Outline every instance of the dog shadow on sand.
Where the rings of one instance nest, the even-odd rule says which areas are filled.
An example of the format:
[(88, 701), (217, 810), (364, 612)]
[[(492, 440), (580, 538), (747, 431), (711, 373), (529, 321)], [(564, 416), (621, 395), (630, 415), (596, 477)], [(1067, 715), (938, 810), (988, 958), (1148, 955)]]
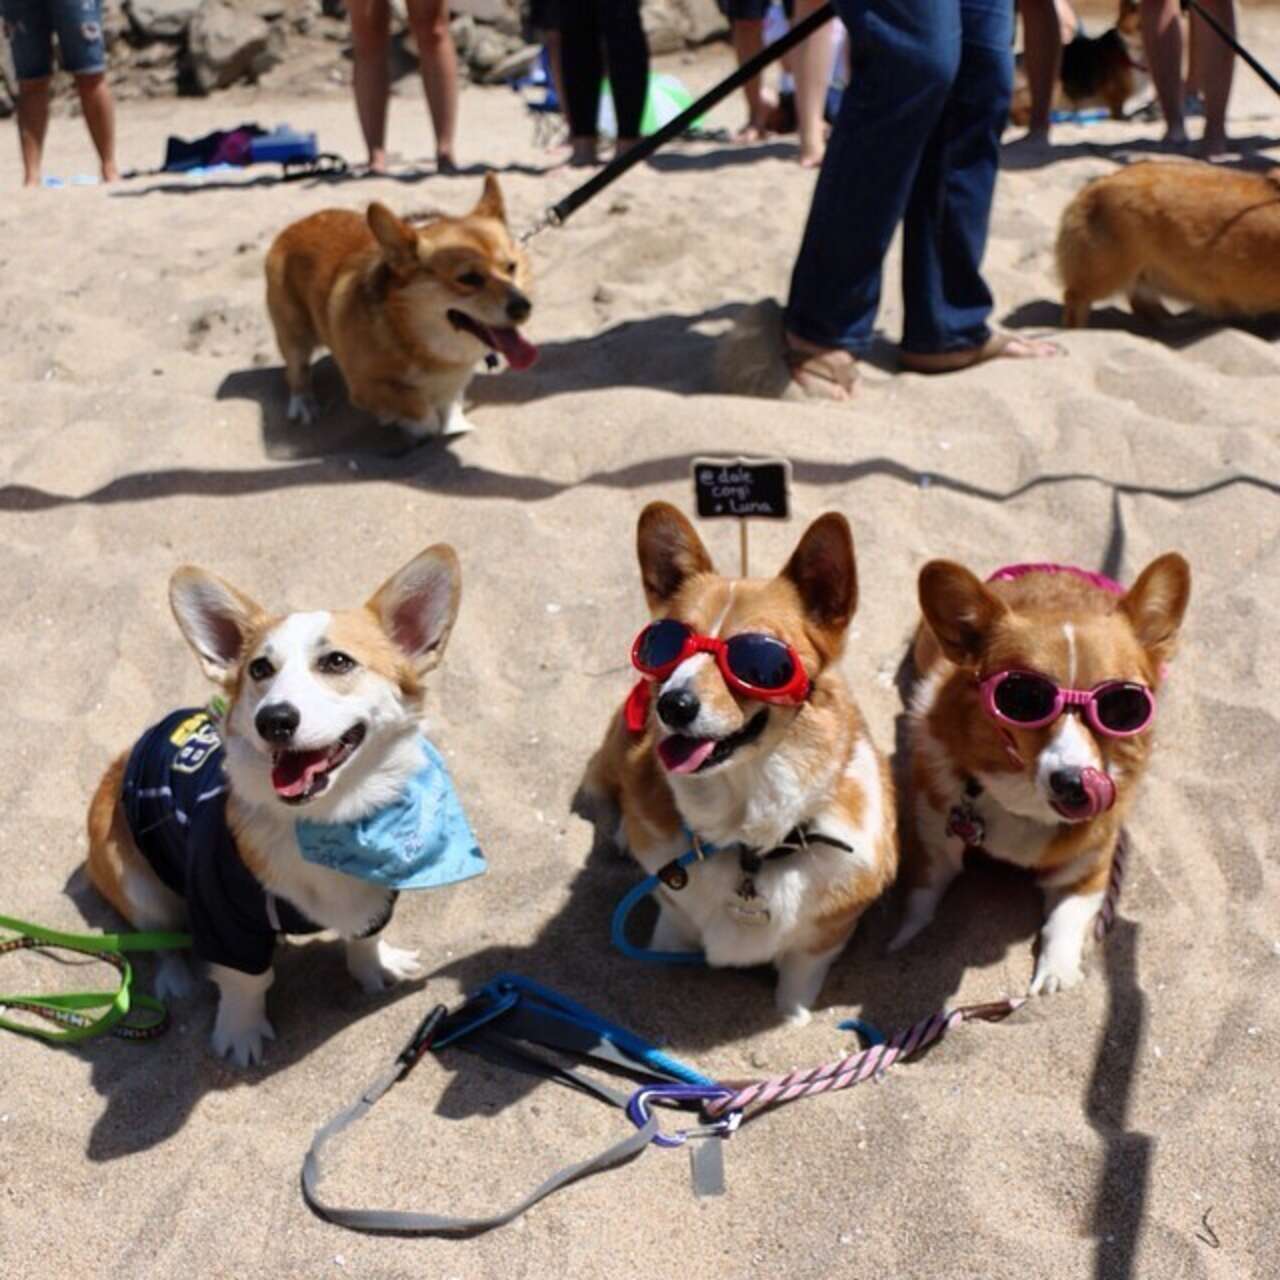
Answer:
[[(364, 993), (346, 971), (343, 949), (339, 942), (293, 939), (278, 946), (274, 957), (275, 981), (268, 998), (268, 1013), (276, 1033), (259, 1065), (243, 1069), (215, 1057), (208, 1046), (218, 997), (212, 983), (198, 982), (193, 995), (170, 1003), (171, 1027), (158, 1042), (129, 1043), (107, 1034), (71, 1049), (90, 1064), (91, 1084), (106, 1103), (89, 1136), (86, 1153), (91, 1161), (106, 1163), (153, 1148), (178, 1134), (204, 1097), (245, 1085), (272, 1093), (272, 1076), (293, 1068), (331, 1038), (423, 991), (421, 979), (375, 995)], [(97, 895), (80, 866), (63, 887), (91, 928), (113, 931), (128, 928)], [(154, 960), (144, 955), (133, 959), (135, 990), (147, 993), (154, 989)], [(384, 1063), (372, 1049), (369, 1058), (369, 1077)]]

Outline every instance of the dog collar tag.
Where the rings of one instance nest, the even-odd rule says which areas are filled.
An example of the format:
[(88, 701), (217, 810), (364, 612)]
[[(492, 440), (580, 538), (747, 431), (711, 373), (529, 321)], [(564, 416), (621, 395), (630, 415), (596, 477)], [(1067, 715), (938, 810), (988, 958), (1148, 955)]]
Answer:
[(980, 848), (985, 840), (985, 823), (970, 801), (965, 800), (953, 805), (949, 813), (945, 833), (950, 837), (959, 838), (967, 848)]

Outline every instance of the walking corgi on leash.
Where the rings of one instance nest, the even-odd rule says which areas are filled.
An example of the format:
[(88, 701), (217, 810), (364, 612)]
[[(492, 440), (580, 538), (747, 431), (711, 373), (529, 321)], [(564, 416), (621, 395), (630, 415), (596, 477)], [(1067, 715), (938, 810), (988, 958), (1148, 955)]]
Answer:
[(529, 262), (507, 227), (504, 200), (495, 175), (489, 173), (479, 203), (465, 217), (440, 217), (423, 225), (410, 225), (378, 201), (369, 205), (366, 218), (347, 210), (323, 210), (290, 225), (274, 240), (265, 260), (267, 306), (286, 368), (289, 420), (309, 424), (317, 412), (309, 391), (309, 362), (316, 347), (328, 347), (342, 373), (351, 403), (419, 437), (460, 434), (468, 429), (461, 397), (481, 361), (500, 353), (514, 370), (529, 368), (538, 353), (516, 328), (531, 316)]
[(1087, 327), (1092, 305), (1114, 294), (1126, 293), (1135, 317), (1156, 325), (1171, 318), (1162, 298), (1184, 302), (1211, 316), (1256, 316), (1280, 312), (1280, 168), (1255, 174), (1212, 164), (1181, 161), (1136, 163), (1092, 182), (1077, 194), (1062, 214), (1056, 248), (1058, 271), (1064, 287), (1063, 322), (1066, 327)]
[(1174, 650), (1190, 591), (1190, 569), (1180, 554), (1168, 553), (1151, 562), (1128, 591), (1100, 575), (1053, 564), (1004, 568), (985, 584), (960, 564), (934, 560), (920, 571), (919, 596), (924, 617), (914, 644), (916, 683), (910, 709), (910, 778), (916, 858), (908, 860), (906, 918), (890, 949), (902, 947), (928, 924), (970, 847), (1033, 871), (1043, 891), (1047, 911), (1029, 994), (1048, 994), (1080, 983), (1086, 934), (1103, 903), (1118, 839), (1151, 752), (1157, 693)]
[[(446, 883), (480, 873), (485, 867), (436, 751), (419, 732), (424, 677), (441, 660), (458, 608), (461, 575), (454, 551), (441, 543), (424, 551), (387, 581), (361, 609), (270, 615), (246, 595), (210, 572), (183, 566), (170, 579), (170, 600), (179, 627), (226, 700), (222, 712), (182, 709), (154, 726), (106, 771), (89, 808), (88, 874), (96, 888), (130, 923), (141, 930), (190, 928), (195, 955), (207, 963), (221, 994), (211, 1041), (215, 1052), (243, 1066), (261, 1059), (264, 1040), (275, 1037), (264, 1008), (276, 935), (334, 929), (344, 938), (348, 971), (369, 992), (422, 974), (417, 953), (392, 946), (382, 937), (400, 889)], [(191, 981), (181, 960), (162, 957), (157, 993), (186, 995)]]
[(781, 573), (771, 580), (722, 578), (687, 518), (667, 503), (650, 504), (638, 524), (638, 557), (652, 621), (637, 638), (631, 655), (641, 677), (588, 769), (586, 791), (609, 799), (619, 810), (618, 844), (654, 874), (695, 845), (734, 850), (691, 864), (683, 888), (663, 886), (652, 946), (660, 950), (702, 949), (710, 966), (775, 965), (778, 971), (777, 1006), (787, 1020), (804, 1023), (833, 962), (864, 912), (893, 879), (897, 860), (895, 805), (887, 768), (837, 667), (857, 601), (855, 553), (849, 526), (840, 514), (827, 514), (810, 525)]

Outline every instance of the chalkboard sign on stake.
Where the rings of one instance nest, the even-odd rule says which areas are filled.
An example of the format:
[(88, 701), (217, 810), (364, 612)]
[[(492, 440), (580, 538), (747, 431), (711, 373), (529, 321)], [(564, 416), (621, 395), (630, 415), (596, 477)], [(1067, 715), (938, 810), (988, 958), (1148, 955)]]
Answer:
[(790, 519), (789, 501), (791, 477), (791, 463), (786, 459), (709, 458), (695, 458), (692, 467), (696, 514), (702, 519), (733, 518), (739, 519), (742, 575), (748, 576), (747, 520), (751, 518)]

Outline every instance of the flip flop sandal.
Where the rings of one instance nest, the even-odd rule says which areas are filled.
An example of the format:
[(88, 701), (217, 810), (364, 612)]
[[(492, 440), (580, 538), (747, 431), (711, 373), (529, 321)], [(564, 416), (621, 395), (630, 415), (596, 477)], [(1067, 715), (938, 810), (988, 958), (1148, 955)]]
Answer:
[[(1015, 358), (1019, 359), (1038, 358), (1038, 353), (1031, 351), (1018, 355), (1009, 352), (1009, 347), (1016, 343), (1032, 345), (1042, 340), (1024, 338), (1010, 333), (994, 333), (981, 347), (949, 352), (929, 353), (899, 352), (899, 363), (904, 370), (924, 374), (936, 374), (957, 371), (1000, 358)], [(1043, 355), (1060, 354), (1061, 350), (1056, 344), (1048, 343), (1054, 350)]]
[[(843, 352), (813, 352), (805, 351), (786, 345), (783, 354), (793, 384), (803, 392), (806, 398), (842, 402), (853, 398), (859, 378), (856, 362)], [(832, 388), (837, 389), (844, 394), (837, 394)]]

